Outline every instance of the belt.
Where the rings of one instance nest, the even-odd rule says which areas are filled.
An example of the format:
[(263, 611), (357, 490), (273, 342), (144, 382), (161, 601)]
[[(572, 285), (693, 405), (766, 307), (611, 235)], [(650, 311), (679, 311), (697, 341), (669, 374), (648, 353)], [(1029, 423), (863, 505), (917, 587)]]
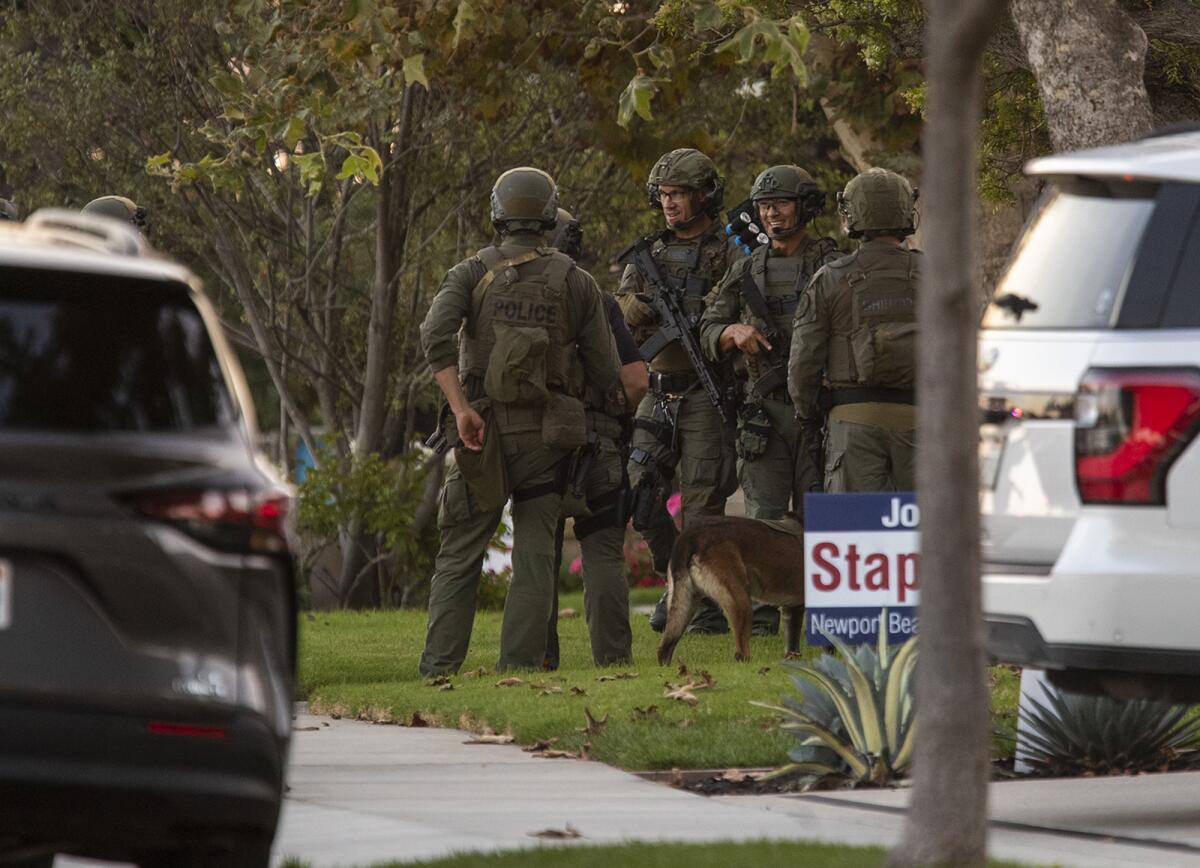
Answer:
[(699, 380), (693, 371), (689, 370), (669, 373), (650, 371), (649, 376), (649, 387), (653, 391), (669, 394), (677, 394), (687, 391)]
[(837, 388), (830, 391), (830, 406), (836, 406), (860, 403), (887, 403), (915, 405), (915, 394), (914, 390), (861, 387), (852, 387), (850, 388)]

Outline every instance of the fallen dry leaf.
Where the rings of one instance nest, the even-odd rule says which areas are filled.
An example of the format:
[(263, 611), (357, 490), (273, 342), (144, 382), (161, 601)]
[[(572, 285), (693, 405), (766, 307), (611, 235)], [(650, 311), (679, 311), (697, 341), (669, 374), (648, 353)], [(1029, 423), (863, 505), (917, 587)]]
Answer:
[(552, 747), (559, 739), (552, 737), (547, 739), (541, 739), (531, 745), (523, 747), (522, 750), (529, 753), (544, 751)]
[(785, 654), (785, 659), (789, 660), (793, 660), (802, 659), (802, 655), (799, 651), (793, 652), (790, 651)]
[(585, 741), (579, 753), (579, 759), (583, 761), (593, 761), (592, 749), (592, 745), (590, 741)]
[(598, 719), (593, 716), (589, 708), (584, 707), (586, 726), (577, 730), (590, 736), (590, 735), (601, 732), (607, 725), (609, 716), (607, 714), (602, 718)]
[(485, 667), (481, 666), (462, 674), (467, 678), (476, 678), (485, 676), (489, 674), (489, 670)]
[(690, 719), (683, 719), (677, 722), (678, 728), (684, 729), (689, 728), (694, 725), (694, 720)]
[(687, 678), (689, 675), (689, 671), (684, 661), (680, 658), (678, 669), (678, 676), (682, 678)]
[(518, 686), (526, 683), (523, 679), (516, 677), (508, 677), (500, 680), (496, 682), (495, 686), (500, 687)]
[(699, 681), (693, 681), (694, 685), (693, 689), (705, 689), (715, 687), (717, 683), (716, 679), (706, 670), (702, 670), (694, 677), (699, 679)]
[(671, 773), (670, 786), (677, 788), (682, 788), (684, 785), (683, 775), (679, 768), (672, 768)]
[(550, 686), (540, 690), (540, 695), (546, 696), (547, 695), (563, 694), (563, 688), (556, 686)]
[(292, 731), (296, 732), (317, 731), (321, 728), (318, 726), (293, 726)]
[(447, 683), (439, 685), (438, 688), (439, 691), (447, 691), (454, 690), (454, 685), (448, 682)]
[(609, 681), (633, 679), (639, 677), (639, 673), (633, 672), (622, 672), (609, 675), (604, 675), (597, 678), (597, 682), (605, 682)]
[(756, 780), (758, 776), (736, 769), (728, 769), (716, 779), (723, 781), (734, 783), (740, 783), (749, 780)]
[(561, 608), (558, 613), (558, 617), (562, 619), (578, 618), (579, 612), (573, 608)]
[(513, 736), (505, 734), (486, 733), (474, 736), (463, 743), (468, 745), (491, 744), (489, 745), (510, 744), (515, 740)]
[(569, 824), (562, 829), (546, 829), (536, 832), (527, 833), (528, 836), (546, 839), (576, 839), (584, 837), (576, 828)]
[(572, 696), (583, 696), (587, 695), (586, 690), (577, 686), (574, 686), (569, 689)]
[(440, 687), (451, 683), (450, 677), (445, 675), (441, 675), (430, 679), (426, 683), (430, 686)]
[(666, 689), (664, 692), (664, 697), (670, 699), (680, 701), (690, 705), (695, 705), (699, 703), (699, 700), (692, 691), (692, 685), (675, 686), (677, 685), (666, 684)]
[(533, 752), (532, 756), (536, 758), (543, 758), (552, 759), (559, 758), (580, 759), (579, 754), (563, 750), (553, 749), (548, 749), (543, 751)]
[(414, 712), (408, 725), (415, 728), (428, 727), (429, 723), (421, 716), (419, 712)]
[(770, 672), (771, 668), (772, 667), (766, 666), (759, 668), (757, 675), (765, 675)]
[(656, 717), (658, 716), (658, 709), (657, 705), (652, 705), (644, 709), (636, 706), (633, 709), (632, 720), (644, 720)]

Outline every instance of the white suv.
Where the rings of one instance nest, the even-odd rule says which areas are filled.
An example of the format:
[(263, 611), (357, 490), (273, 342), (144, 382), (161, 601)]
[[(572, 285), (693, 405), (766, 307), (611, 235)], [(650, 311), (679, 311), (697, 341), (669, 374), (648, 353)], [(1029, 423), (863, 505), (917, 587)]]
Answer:
[(1125, 145), (1051, 156), (1031, 162), (1026, 171), (1047, 181), (1047, 192), (1020, 240), (983, 320), (979, 352), (982, 423), (980, 441), (983, 526), (984, 600), (991, 654), (1000, 660), (1048, 670), (1052, 682), (1067, 690), (1200, 702), (1200, 512), (1200, 230), (1200, 132), (1156, 136)]

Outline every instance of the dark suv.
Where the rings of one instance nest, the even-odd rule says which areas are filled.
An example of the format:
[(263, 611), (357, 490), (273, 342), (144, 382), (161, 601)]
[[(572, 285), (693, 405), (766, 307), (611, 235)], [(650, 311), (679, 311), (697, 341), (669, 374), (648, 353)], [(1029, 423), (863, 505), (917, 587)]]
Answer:
[(252, 407), (237, 361), (223, 341), (216, 317), (193, 274), (147, 250), (134, 230), (115, 221), (59, 211), (35, 213), (28, 223), (0, 227), (0, 864), (50, 865), (54, 851), (157, 865), (267, 866), (279, 811), (289, 736), (295, 657), (295, 606), (292, 564), (283, 528), (292, 498), (271, 469), (256, 458)]

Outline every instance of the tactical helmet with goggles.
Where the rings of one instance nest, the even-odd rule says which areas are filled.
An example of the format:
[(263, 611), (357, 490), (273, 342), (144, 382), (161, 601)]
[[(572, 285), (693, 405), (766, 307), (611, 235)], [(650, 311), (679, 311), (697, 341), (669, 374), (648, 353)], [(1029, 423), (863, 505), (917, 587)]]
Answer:
[(723, 180), (719, 175), (712, 160), (700, 151), (690, 148), (680, 148), (671, 151), (659, 158), (652, 168), (646, 185), (650, 206), (659, 210), (662, 206), (659, 189), (662, 185), (682, 187), (695, 190), (705, 196), (704, 213), (714, 218), (719, 212), (723, 199)]
[(838, 210), (844, 220), (848, 236), (852, 238), (892, 235), (902, 239), (915, 231), (916, 216), (915, 205), (918, 194), (905, 178), (884, 168), (872, 168), (860, 174), (850, 181), (843, 192), (838, 194)]
[(795, 201), (797, 205), (796, 223), (793, 227), (783, 232), (772, 233), (772, 237), (785, 237), (799, 231), (823, 209), (826, 195), (819, 190), (813, 177), (803, 168), (793, 165), (777, 165), (767, 169), (758, 175), (752, 187), (751, 198), (756, 207), (762, 200), (785, 199)]
[(558, 210), (558, 192), (553, 178), (542, 170), (530, 167), (518, 167), (505, 172), (498, 177), (491, 191), (491, 221), (499, 231), (522, 231), (543, 232), (554, 228)]
[(81, 209), (82, 213), (111, 218), (131, 223), (139, 229), (144, 229), (146, 225), (147, 211), (127, 197), (115, 195), (107, 195), (92, 200)]

